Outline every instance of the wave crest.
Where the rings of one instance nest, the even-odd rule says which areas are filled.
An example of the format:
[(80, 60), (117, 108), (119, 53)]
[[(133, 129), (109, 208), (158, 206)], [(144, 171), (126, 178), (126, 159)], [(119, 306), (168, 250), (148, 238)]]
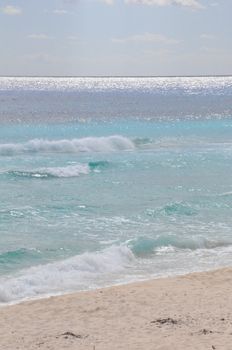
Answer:
[(80, 164), (70, 165), (62, 167), (52, 167), (42, 168), (31, 170), (11, 170), (2, 173), (14, 178), (41, 179), (60, 178), (64, 178), (77, 177), (81, 175), (87, 175), (91, 172), (99, 172), (109, 167), (110, 163), (107, 161), (92, 161), (87, 164)]
[(0, 144), (0, 155), (10, 156), (12, 155), (26, 153), (37, 153), (41, 152), (48, 153), (70, 153), (93, 152), (111, 152), (131, 150), (135, 149), (135, 144), (130, 139), (120, 135), (112, 135), (114, 136), (102, 137), (91, 137), (76, 139), (51, 140), (39, 139), (34, 139), (24, 143), (4, 144)]
[(179, 237), (175, 235), (167, 235), (165, 236), (160, 236), (156, 238), (144, 237), (140, 237), (134, 240), (131, 240), (128, 244), (132, 251), (136, 256), (144, 256), (152, 254), (159, 252), (160, 249), (165, 248), (180, 249), (187, 250), (210, 249), (214, 249), (231, 245), (232, 241), (228, 241), (208, 239), (201, 236), (191, 237), (182, 237), (184, 236)]
[(123, 246), (112, 246), (100, 252), (90, 253), (87, 252), (65, 260), (44, 265), (35, 266), (21, 272), (21, 275), (17, 277), (8, 279), (1, 279), (0, 296), (0, 303), (8, 302), (41, 296), (49, 293), (54, 294), (65, 291), (88, 289), (91, 285), (96, 286), (100, 277), (102, 278), (104, 274), (119, 273), (131, 263), (134, 258), (133, 254), (127, 246), (121, 245)]
[(77, 165), (70, 166), (64, 167), (54, 167), (42, 168), (37, 170), (27, 171), (8, 171), (7, 174), (14, 177), (29, 178), (45, 179), (52, 178), (63, 178), (76, 177), (81, 175), (85, 175), (89, 174), (90, 170), (89, 166), (85, 164), (79, 164)]

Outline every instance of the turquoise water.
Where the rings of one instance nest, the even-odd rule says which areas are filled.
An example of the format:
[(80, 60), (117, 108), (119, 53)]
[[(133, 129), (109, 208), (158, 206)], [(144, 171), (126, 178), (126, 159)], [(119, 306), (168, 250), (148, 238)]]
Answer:
[[(61, 80), (53, 78), (0, 78), (0, 97), (2, 102), (0, 110), (0, 270), (0, 302), (8, 302), (77, 290), (87, 289), (159, 276), (171, 275), (231, 265), (232, 261), (232, 184), (230, 176), (232, 170), (231, 113), (232, 78), (167, 78), (163, 81), (152, 79), (102, 79)], [(216, 105), (214, 113), (206, 108), (211, 100), (211, 109)], [(189, 111), (183, 115), (187, 99)], [(98, 116), (93, 117), (97, 102)], [(166, 107), (167, 115), (161, 113)], [(70, 114), (64, 113), (70, 108)], [(128, 105), (124, 108), (127, 97)]]

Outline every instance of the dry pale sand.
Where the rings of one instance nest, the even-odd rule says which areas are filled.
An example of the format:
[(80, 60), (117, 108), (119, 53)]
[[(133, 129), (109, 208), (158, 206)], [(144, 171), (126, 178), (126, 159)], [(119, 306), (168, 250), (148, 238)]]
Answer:
[(232, 350), (232, 269), (223, 269), (205, 273), (197, 273), (179, 277), (162, 279), (87, 292), (22, 303), (17, 305), (0, 308), (0, 350), (30, 349), (52, 349), (56, 350), (71, 349), (79, 350), (147, 349), (159, 350), (204, 349), (225, 349)]

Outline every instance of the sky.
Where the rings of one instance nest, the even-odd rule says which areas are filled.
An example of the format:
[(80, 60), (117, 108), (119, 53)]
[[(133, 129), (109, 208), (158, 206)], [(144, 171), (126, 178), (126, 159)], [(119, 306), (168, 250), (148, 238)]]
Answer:
[(4, 1), (0, 0), (0, 75), (43, 76), (151, 76), (188, 75), (227, 75), (232, 74), (232, 27), (231, 23), (232, 5), (232, 0), (24, 0)]

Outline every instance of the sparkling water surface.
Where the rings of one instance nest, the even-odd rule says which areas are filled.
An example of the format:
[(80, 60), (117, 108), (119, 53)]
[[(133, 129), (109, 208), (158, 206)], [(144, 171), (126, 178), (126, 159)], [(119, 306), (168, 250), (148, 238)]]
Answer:
[(0, 78), (0, 294), (0, 302), (9, 302), (46, 295), (86, 289), (160, 276), (173, 275), (231, 265), (232, 261), (232, 184), (230, 175), (232, 170), (232, 77), (177, 77), (173, 78)]

